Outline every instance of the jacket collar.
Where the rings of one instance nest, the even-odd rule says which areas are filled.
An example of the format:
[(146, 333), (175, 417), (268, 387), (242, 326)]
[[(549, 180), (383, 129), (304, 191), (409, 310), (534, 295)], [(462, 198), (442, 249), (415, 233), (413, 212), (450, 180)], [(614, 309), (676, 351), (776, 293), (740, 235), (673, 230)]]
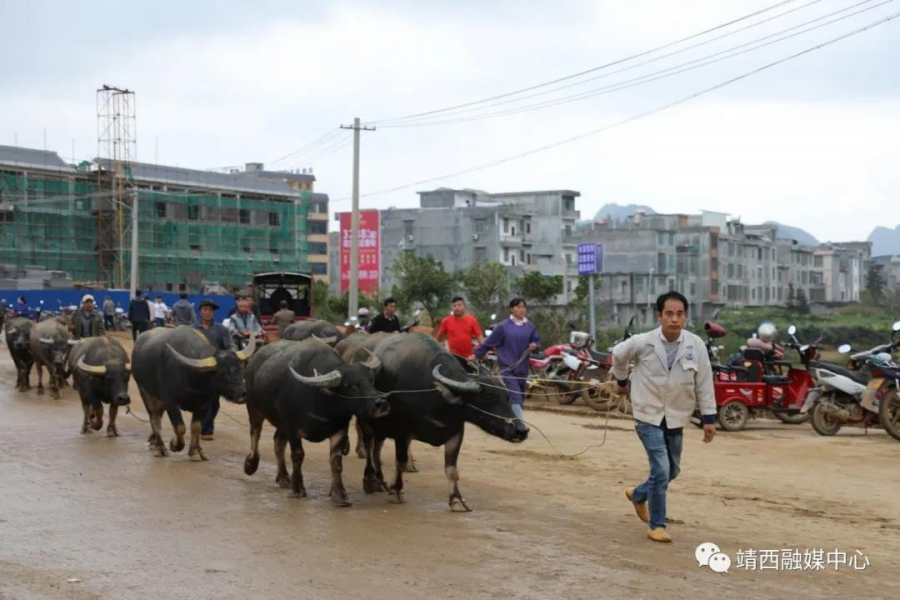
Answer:
[[(650, 333), (648, 344), (653, 346), (655, 354), (659, 359), (664, 368), (668, 369), (668, 362), (666, 350), (663, 344), (664, 337), (662, 332), (662, 328), (658, 327)], [(683, 358), (689, 350), (694, 350), (694, 343), (686, 336), (684, 331), (682, 331), (678, 341), (680, 342), (673, 365)]]

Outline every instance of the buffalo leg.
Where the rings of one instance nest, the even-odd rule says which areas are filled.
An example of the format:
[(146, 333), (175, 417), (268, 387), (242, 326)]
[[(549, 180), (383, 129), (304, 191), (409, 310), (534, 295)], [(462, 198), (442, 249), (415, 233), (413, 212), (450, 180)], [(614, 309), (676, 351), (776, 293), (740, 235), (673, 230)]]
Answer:
[(139, 388), (140, 393), (151, 424), (152, 432), (148, 440), (150, 447), (154, 452), (154, 456), (159, 457), (164, 457), (168, 455), (161, 433), (161, 423), (164, 406), (160, 400), (147, 394), (143, 389)]
[(92, 414), (91, 419), (91, 427), (96, 431), (101, 430), (103, 423), (103, 404), (98, 400), (96, 400), (91, 403)]
[(291, 487), (291, 477), (287, 470), (285, 452), (286, 454), (287, 438), (280, 430), (276, 430), (273, 437), (274, 445), (274, 451), (277, 463), (277, 468), (276, 483), (283, 489), (287, 489)]
[(91, 406), (89, 402), (82, 400), (82, 405), (84, 416), (81, 431), (82, 434), (86, 434), (90, 432)]
[(403, 491), (403, 473), (407, 471), (408, 467), (408, 451), (411, 438), (407, 437), (397, 437), (395, 441), (396, 473), (394, 481), (390, 488), (389, 493), (391, 497), (389, 501), (401, 504), (405, 502), (405, 497)]
[[(190, 429), (190, 446), (188, 456), (195, 461), (205, 461), (209, 460), (203, 451), (200, 445), (200, 439), (203, 419), (206, 413), (206, 409), (195, 411), (192, 414)], [(182, 424), (182, 430), (185, 428)], [(183, 439), (182, 444), (183, 447)]]
[(49, 380), (50, 394), (53, 399), (60, 399), (60, 386), (61, 376), (60, 369), (55, 366), (51, 367), (48, 367)]
[(470, 512), (471, 508), (467, 504), (465, 500), (460, 493), (458, 485), (459, 476), (457, 466), (458, 457), (461, 449), (463, 438), (463, 429), (460, 432), (445, 443), (445, 473), (448, 481), (449, 497), (449, 503), (451, 510), (456, 511), (460, 509), (464, 512)]
[(259, 411), (254, 409), (248, 404), (247, 408), (250, 432), (250, 453), (245, 457), (244, 468), (245, 474), (252, 475), (257, 471), (260, 462), (259, 443), (264, 422), (264, 415)]
[(119, 435), (117, 430), (116, 421), (118, 409), (118, 406), (114, 401), (110, 403), (109, 410), (109, 424), (107, 428), (107, 437), (116, 437)]
[(302, 464), (305, 457), (305, 452), (302, 443), (302, 439), (293, 434), (288, 440), (291, 447), (292, 470), (291, 481), (292, 497), (306, 498), (307, 494), (304, 485), (302, 470)]
[(384, 477), (382, 461), (382, 454), (385, 438), (376, 437), (374, 443), (374, 460), (373, 465), (375, 470), (375, 474), (381, 491), (389, 492), (389, 488)]
[(380, 454), (382, 449), (384, 440), (377, 438), (370, 427), (357, 422), (357, 428), (362, 434), (361, 441), (363, 439), (366, 456), (366, 464), (364, 472), (363, 486), (365, 493), (370, 494), (380, 491), (388, 491), (388, 487), (384, 479), (381, 469), (381, 458)]
[(44, 395), (43, 378), (43, 365), (42, 361), (37, 360), (35, 362), (38, 378), (38, 382), (37, 391), (38, 395)]
[(330, 464), (332, 477), (332, 481), (330, 493), (331, 502), (336, 506), (345, 507), (351, 505), (345, 488), (342, 479), (342, 463), (344, 454), (343, 449), (349, 437), (348, 428), (344, 428), (330, 437)]
[(355, 427), (357, 435), (357, 439), (356, 450), (357, 457), (362, 459), (367, 458), (367, 450), (366, 446), (365, 435), (363, 431), (363, 427), (358, 418), (356, 420)]
[(185, 443), (184, 438), (186, 429), (181, 411), (176, 401), (172, 400), (162, 399), (175, 435), (170, 441), (169, 448), (172, 452), (180, 452), (184, 449)]
[(406, 472), (411, 473), (417, 473), (419, 472), (414, 459), (411, 449), (412, 440), (410, 440), (409, 445), (407, 450), (408, 462)]

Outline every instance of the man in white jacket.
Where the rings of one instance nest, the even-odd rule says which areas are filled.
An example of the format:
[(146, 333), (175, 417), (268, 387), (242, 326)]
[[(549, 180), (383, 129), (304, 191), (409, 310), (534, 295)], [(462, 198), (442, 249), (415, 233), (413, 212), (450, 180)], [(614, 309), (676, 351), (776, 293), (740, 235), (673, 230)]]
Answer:
[(633, 336), (617, 345), (613, 351), (614, 363), (612, 371), (622, 395), (630, 392), (636, 431), (649, 457), (650, 474), (647, 480), (635, 487), (626, 489), (626, 496), (633, 504), (638, 517), (649, 525), (648, 538), (658, 542), (672, 542), (666, 530), (666, 495), (668, 484), (680, 473), (680, 461), (683, 443), (683, 429), (699, 404), (703, 422), (704, 442), (711, 442), (715, 434), (716, 405), (714, 395), (712, 370), (704, 342), (701, 338), (683, 329), (688, 311), (688, 301), (682, 294), (672, 291), (658, 297), (656, 305), (660, 327), (649, 332)]

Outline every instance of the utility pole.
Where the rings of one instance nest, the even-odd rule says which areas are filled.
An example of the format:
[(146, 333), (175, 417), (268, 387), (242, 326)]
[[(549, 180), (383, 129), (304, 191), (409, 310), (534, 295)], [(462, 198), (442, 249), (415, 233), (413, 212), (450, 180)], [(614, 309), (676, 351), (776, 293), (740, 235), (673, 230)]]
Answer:
[(134, 299), (138, 284), (138, 233), (139, 229), (138, 224), (138, 190), (134, 189), (132, 193), (131, 238), (130, 284), (130, 297)]
[(349, 299), (348, 318), (356, 317), (358, 309), (359, 259), (359, 182), (360, 160), (360, 130), (375, 131), (375, 128), (361, 127), (360, 119), (356, 117), (352, 126), (341, 125), (340, 129), (353, 129), (354, 135), (353, 178), (351, 224), (350, 280), (349, 287)]

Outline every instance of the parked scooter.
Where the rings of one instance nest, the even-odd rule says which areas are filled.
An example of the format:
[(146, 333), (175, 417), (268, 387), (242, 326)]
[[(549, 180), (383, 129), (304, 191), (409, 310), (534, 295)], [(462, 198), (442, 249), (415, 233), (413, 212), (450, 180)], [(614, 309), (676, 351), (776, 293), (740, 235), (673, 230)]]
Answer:
[[(828, 436), (834, 435), (845, 425), (869, 427), (881, 425), (879, 402), (887, 393), (879, 393), (888, 378), (885, 373), (892, 369), (882, 366), (890, 364), (891, 353), (900, 345), (900, 340), (894, 341), (900, 331), (900, 320), (892, 326), (891, 342), (863, 352), (852, 354), (846, 368), (826, 362), (810, 362), (812, 375), (818, 387), (819, 395), (817, 399), (808, 398), (802, 410), (810, 410), (812, 427), (821, 435)], [(851, 353), (852, 349), (848, 343), (838, 349), (843, 354)], [(886, 411), (892, 416), (890, 406)]]

